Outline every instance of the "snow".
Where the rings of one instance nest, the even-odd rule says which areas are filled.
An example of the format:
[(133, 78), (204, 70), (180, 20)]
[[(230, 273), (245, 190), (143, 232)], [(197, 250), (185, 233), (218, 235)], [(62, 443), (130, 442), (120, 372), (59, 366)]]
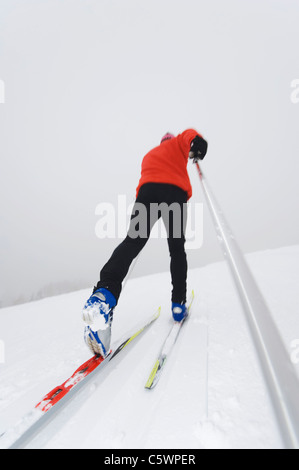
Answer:
[[(114, 317), (112, 342), (137, 325), (146, 320), (161, 305), (161, 316), (141, 337), (135, 340), (124, 354), (120, 354), (115, 364), (107, 367), (82, 394), (70, 410), (66, 410), (31, 446), (38, 448), (57, 448), (148, 449), (279, 448), (283, 447), (247, 324), (227, 266), (224, 261), (189, 271), (189, 288), (196, 290), (192, 314), (184, 326), (157, 386), (150, 391), (143, 388), (171, 324), (170, 309), (170, 276), (168, 272), (129, 280), (125, 287)], [(0, 339), (5, 352), (4, 361), (0, 361), (0, 434), (16, 425), (41, 399), (46, 393), (67, 379), (91, 355), (83, 342), (83, 323), (81, 317), (81, 309), (90, 293), (89, 289), (74, 292), (0, 310)], [(293, 346), (298, 344), (299, 324), (297, 309), (299, 302), (299, 245), (245, 255), (247, 260), (269, 306), (291, 358), (297, 358)], [(299, 375), (299, 361), (294, 361), (294, 366)]]

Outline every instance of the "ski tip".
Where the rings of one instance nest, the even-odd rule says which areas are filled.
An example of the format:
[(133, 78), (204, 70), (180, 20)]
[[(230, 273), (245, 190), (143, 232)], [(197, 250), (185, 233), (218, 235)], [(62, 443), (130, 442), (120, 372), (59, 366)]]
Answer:
[(159, 317), (161, 313), (161, 306), (160, 306), (155, 314), (153, 318), (155, 319), (159, 318)]
[(145, 389), (148, 390), (152, 390), (154, 388), (155, 384), (155, 383), (150, 384), (152, 385), (145, 385)]
[(151, 372), (147, 382), (146, 381), (145, 388), (148, 389), (152, 389), (154, 385), (154, 380), (159, 367), (159, 360), (157, 360)]
[(195, 295), (194, 290), (192, 290), (189, 302), (188, 310), (190, 310), (191, 307), (194, 300)]
[(144, 388), (147, 390), (148, 390), (152, 389), (152, 385), (147, 383), (146, 383)]

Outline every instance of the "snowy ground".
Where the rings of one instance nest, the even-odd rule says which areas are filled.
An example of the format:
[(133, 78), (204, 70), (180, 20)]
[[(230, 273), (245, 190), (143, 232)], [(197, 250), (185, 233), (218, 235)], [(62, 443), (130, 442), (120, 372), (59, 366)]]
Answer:
[[(72, 414), (66, 412), (55, 429), (50, 429), (36, 447), (51, 448), (101, 448), (105, 449), (164, 448), (280, 448), (282, 445), (244, 315), (226, 264), (222, 262), (189, 271), (189, 288), (194, 288), (196, 296), (192, 314), (185, 326), (157, 387), (151, 391), (145, 390), (144, 386), (161, 344), (170, 324), (170, 278), (168, 273), (131, 280), (127, 283), (115, 314), (112, 338), (117, 338), (153, 313), (158, 306), (162, 306), (162, 315), (118, 361), (115, 367), (108, 367), (89, 388)], [(0, 434), (19, 420), (50, 390), (70, 376), (79, 365), (91, 356), (82, 339), (81, 308), (90, 292), (85, 290), (0, 310), (0, 344), (4, 347), (5, 357), (0, 357)], [(247, 260), (265, 297), (291, 357), (297, 357), (292, 347), (299, 338), (298, 306), (299, 302), (299, 245), (247, 255)], [(299, 364), (294, 365), (299, 375)]]

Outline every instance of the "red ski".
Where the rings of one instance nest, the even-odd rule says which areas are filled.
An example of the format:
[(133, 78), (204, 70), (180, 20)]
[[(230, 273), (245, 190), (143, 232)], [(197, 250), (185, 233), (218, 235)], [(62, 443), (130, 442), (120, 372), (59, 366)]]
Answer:
[(100, 365), (107, 357), (105, 358), (95, 355), (79, 367), (70, 378), (65, 381), (62, 385), (56, 387), (45, 396), (35, 407), (36, 408), (44, 412), (46, 412), (65, 396), (69, 391), (88, 375)]
[(99, 372), (117, 355), (156, 320), (160, 314), (160, 307), (156, 314), (153, 316), (142, 326), (135, 329), (131, 333), (127, 333), (123, 339), (118, 341), (113, 347), (108, 356), (104, 358), (100, 356), (96, 355), (91, 358), (77, 369), (70, 378), (66, 380), (63, 384), (55, 388), (50, 392), (37, 404), (33, 410), (29, 413), (14, 427), (8, 430), (0, 436), (0, 448), (21, 449), (30, 443), (46, 429), (50, 422), (55, 420), (62, 408), (65, 408), (80, 391), (90, 383)]

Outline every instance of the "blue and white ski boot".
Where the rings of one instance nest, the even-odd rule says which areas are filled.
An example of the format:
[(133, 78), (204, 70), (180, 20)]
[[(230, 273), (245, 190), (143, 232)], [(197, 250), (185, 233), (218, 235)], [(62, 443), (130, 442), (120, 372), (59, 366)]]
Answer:
[(185, 304), (181, 304), (172, 302), (172, 314), (174, 321), (179, 322), (181, 322), (188, 314), (188, 310)]
[(83, 320), (86, 324), (84, 335), (85, 342), (93, 354), (100, 355), (105, 358), (110, 352), (111, 334), (111, 329), (113, 317), (113, 311), (116, 304), (116, 299), (110, 291), (104, 288), (100, 288), (95, 291), (87, 301), (82, 311)]

